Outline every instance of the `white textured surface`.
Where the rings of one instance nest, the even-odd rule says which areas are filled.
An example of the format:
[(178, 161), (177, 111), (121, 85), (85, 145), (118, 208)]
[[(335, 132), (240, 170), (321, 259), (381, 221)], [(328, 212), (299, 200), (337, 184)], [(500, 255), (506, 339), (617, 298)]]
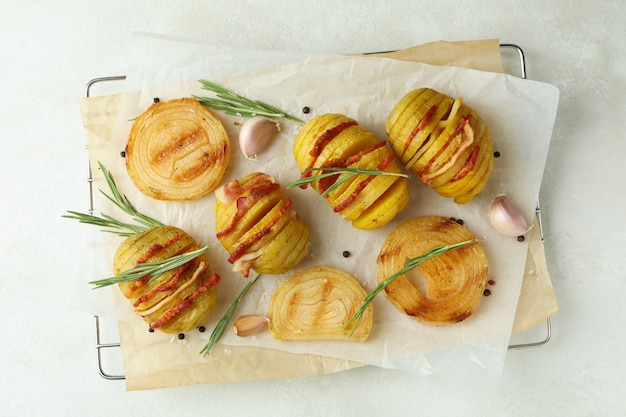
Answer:
[[(513, 416), (553, 415), (584, 416), (622, 415), (625, 411), (626, 365), (624, 339), (626, 268), (622, 252), (626, 241), (626, 180), (624, 126), (626, 83), (626, 56), (624, 52), (626, 9), (622, 1), (526, 1), (514, 7), (499, 1), (456, 2), (382, 1), (273, 1), (269, 7), (253, 1), (219, 2), (189, 1), (183, 6), (164, 1), (41, 2), (4, 0), (0, 5), (0, 54), (1, 58), (0, 135), (4, 148), (0, 155), (1, 216), (5, 230), (0, 237), (0, 255), (4, 264), (2, 291), (0, 404), (4, 415), (84, 416), (89, 415), (141, 416), (145, 415), (346, 416), (418, 415)], [(104, 381), (95, 370), (93, 320), (67, 309), (67, 292), (80, 255), (83, 226), (59, 218), (66, 209), (85, 207), (86, 158), (77, 102), (87, 80), (100, 75), (123, 74), (131, 31), (155, 32), (241, 47), (339, 53), (396, 49), (439, 39), (456, 40), (496, 38), (524, 47), (529, 78), (554, 84), (561, 89), (561, 102), (541, 193), (548, 259), (561, 311), (554, 319), (554, 339), (544, 347), (510, 352), (501, 381), (469, 383), (441, 378), (419, 378), (369, 367), (334, 375), (303, 379), (202, 386), (147, 392), (126, 393), (123, 382)]]

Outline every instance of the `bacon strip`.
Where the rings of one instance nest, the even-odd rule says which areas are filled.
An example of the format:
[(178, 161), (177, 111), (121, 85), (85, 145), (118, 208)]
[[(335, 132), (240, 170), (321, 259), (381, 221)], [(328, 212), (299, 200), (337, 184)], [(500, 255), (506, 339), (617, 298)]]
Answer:
[(285, 204), (274, 217), (265, 227), (248, 238), (243, 242), (233, 251), (228, 259), (228, 262), (233, 263), (245, 253), (250, 247), (264, 236), (270, 233), (272, 229), (278, 221), (287, 211), (291, 209), (292, 204), (291, 200), (287, 199)]
[(349, 157), (346, 161), (346, 166), (352, 165), (353, 164), (359, 161), (363, 156), (376, 150), (386, 145), (386, 142), (382, 141), (368, 147), (356, 154)]
[(405, 150), (409, 147), (412, 141), (420, 130), (424, 129), (429, 123), (432, 116), (437, 110), (437, 105), (434, 105), (429, 108), (420, 121), (410, 134), (407, 139), (404, 146)]
[(225, 184), (222, 188), (223, 194), (227, 201), (225, 202), (230, 202), (234, 201), (248, 190), (252, 189), (262, 182), (267, 181), (274, 182), (274, 179), (270, 175), (266, 174), (262, 174), (253, 178), (249, 181), (242, 187), (238, 179), (232, 181)]
[(160, 251), (172, 245), (182, 238), (182, 234), (178, 234), (174, 236), (163, 245), (157, 244), (150, 247), (143, 256), (142, 256), (137, 260), (137, 264), (141, 264), (146, 262), (153, 256)]
[[(152, 246), (137, 260), (136, 265), (145, 263), (153, 256), (162, 250), (172, 245), (182, 238), (182, 234), (177, 234), (174, 236), (163, 245), (157, 244)], [(151, 279), (150, 275), (142, 278), (133, 281), (133, 286), (131, 287), (131, 291), (135, 291), (149, 281)]]
[(471, 113), (463, 117), (463, 119), (455, 129), (451, 135), (449, 136), (452, 138), (456, 137), (459, 134), (465, 129), (465, 127), (469, 122), (472, 116)]
[(134, 280), (131, 288), (131, 292), (133, 292), (137, 290), (139, 288), (147, 283), (151, 278), (150, 274), (149, 276), (148, 274), (147, 276)]
[[(327, 144), (344, 130), (350, 126), (354, 126), (358, 124), (355, 120), (350, 120), (339, 124), (330, 129), (326, 130), (323, 134), (318, 137), (314, 143), (312, 148), (308, 154), (316, 158), (319, 156)], [(301, 174), (301, 179), (308, 178), (312, 176), (312, 171), (308, 170), (304, 170)], [(303, 184), (299, 186), (302, 190), (308, 188), (308, 184)], [(313, 168), (315, 161), (314, 159), (306, 168)]]
[(251, 207), (263, 197), (280, 188), (280, 184), (271, 182), (273, 183), (259, 185), (251, 189), (249, 195), (237, 198), (237, 210), (230, 223), (225, 229), (215, 234), (218, 239), (231, 232), (239, 221)]
[(309, 153), (311, 156), (315, 157), (319, 156), (324, 148), (330, 141), (347, 128), (351, 126), (357, 125), (357, 121), (351, 120), (350, 121), (346, 121), (339, 124), (330, 129), (326, 130), (323, 134), (316, 139), (312, 148)]
[(480, 150), (480, 146), (476, 145), (468, 158), (466, 162), (456, 175), (451, 179), (451, 182), (460, 180), (460, 179), (464, 178), (467, 174), (473, 170), (477, 160)]
[[(471, 117), (471, 114), (464, 116), (462, 121), (455, 129), (444, 146), (442, 146), (430, 160), (420, 170), (418, 174), (421, 180), (427, 184), (436, 176), (447, 169), (449, 164), (451, 166), (458, 157), (461, 151), (470, 146), (474, 139), (473, 132), (469, 126), (469, 121)], [(427, 172), (435, 161), (436, 161), (458, 134), (463, 134), (462, 143), (452, 156), (450, 160), (441, 168), (434, 173), (428, 174)], [(468, 127), (470, 130), (469, 135), (467, 131)]]
[(154, 244), (138, 259), (136, 263), (138, 264), (142, 264), (146, 262), (153, 256), (165, 248), (163, 245), (158, 244)]
[[(318, 180), (318, 184), (319, 192), (323, 193), (335, 183), (339, 177), (341, 173), (336, 173), (338, 174), (323, 178)], [(345, 168), (347, 165), (346, 161), (341, 159), (335, 159), (330, 161), (325, 164), (323, 164), (321, 168)], [(322, 173), (326, 173), (331, 171), (321, 169)]]
[(150, 325), (150, 328), (155, 329), (164, 326), (168, 322), (175, 316), (192, 305), (193, 301), (199, 297), (203, 293), (210, 289), (212, 287), (218, 284), (221, 278), (216, 272), (212, 277), (208, 278), (203, 285), (196, 289), (191, 295), (186, 298), (180, 303), (169, 310), (158, 320)]
[[(364, 149), (358, 153), (351, 156), (346, 160), (335, 159), (321, 166), (320, 168), (337, 167), (344, 168), (356, 163), (365, 155), (385, 146), (386, 142), (382, 141)], [(324, 193), (328, 188), (334, 184), (339, 177), (340, 173), (336, 173), (338, 174), (318, 180), (319, 193)], [(322, 173), (327, 172), (323, 169), (321, 169)]]
[(137, 307), (141, 304), (147, 301), (159, 292), (170, 291), (180, 279), (185, 271), (188, 270), (192, 263), (192, 261), (189, 261), (178, 268), (176, 273), (172, 278), (162, 285), (154, 288), (147, 293), (138, 298), (132, 306)]
[[(349, 196), (339, 204), (333, 208), (333, 212), (339, 212), (343, 210), (353, 203), (358, 196), (361, 191), (373, 180), (376, 175), (371, 175), (364, 180), (360, 182), (350, 196)], [(382, 171), (388, 167), (394, 159), (394, 154), (389, 154), (387, 158), (380, 164), (378, 165), (377, 169)]]
[(468, 123), (466, 123), (464, 129), (465, 134), (464, 135), (461, 143), (447, 162), (446, 162), (439, 168), (433, 172), (428, 174), (423, 174), (421, 178), (429, 184), (432, 180), (432, 179), (443, 173), (449, 169), (454, 165), (461, 154), (466, 149), (472, 145), (474, 141), (474, 134), (472, 129)]

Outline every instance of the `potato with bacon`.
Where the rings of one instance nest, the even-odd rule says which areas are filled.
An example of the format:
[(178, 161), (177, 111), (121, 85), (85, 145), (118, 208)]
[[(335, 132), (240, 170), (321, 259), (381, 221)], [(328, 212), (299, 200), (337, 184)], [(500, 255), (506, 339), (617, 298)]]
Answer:
[[(323, 195), (333, 210), (358, 229), (371, 230), (380, 228), (389, 222), (407, 205), (409, 197), (407, 183), (386, 143), (358, 124), (355, 120), (340, 114), (324, 114), (309, 121), (297, 135), (294, 145), (294, 155), (301, 171), (301, 182), (309, 182), (313, 189)], [(319, 178), (320, 174), (331, 173), (336, 170), (336, 175)], [(350, 170), (363, 170), (358, 173)]]
[(245, 277), (249, 276), (250, 268), (259, 273), (282, 274), (296, 266), (307, 255), (310, 233), (307, 225), (293, 208), (291, 200), (287, 198), (281, 186), (270, 175), (256, 172), (247, 175), (242, 179), (228, 182), (216, 190), (215, 216), (216, 220), (216, 236), (230, 255), (228, 260), (233, 266), (232, 271), (242, 272)]
[[(221, 277), (211, 272), (207, 259), (204, 255), (200, 255), (176, 268), (172, 269), (153, 279), (149, 276), (117, 284), (121, 292), (131, 302), (135, 312), (149, 324), (150, 328), (169, 333), (182, 333), (194, 329), (205, 320), (215, 306), (216, 300), (216, 287)], [(183, 230), (170, 226), (157, 226), (126, 238), (117, 249), (114, 259), (114, 271), (116, 275), (148, 263), (158, 263), (198, 249), (198, 245), (192, 237)]]
[(490, 132), (483, 119), (459, 98), (455, 99), (429, 88), (419, 88), (408, 93), (396, 104), (390, 113), (386, 122), (386, 132), (393, 151), (400, 161), (422, 181), (443, 196), (453, 198), (456, 203), (463, 204), (472, 200), (485, 187), (493, 168), (493, 144)]

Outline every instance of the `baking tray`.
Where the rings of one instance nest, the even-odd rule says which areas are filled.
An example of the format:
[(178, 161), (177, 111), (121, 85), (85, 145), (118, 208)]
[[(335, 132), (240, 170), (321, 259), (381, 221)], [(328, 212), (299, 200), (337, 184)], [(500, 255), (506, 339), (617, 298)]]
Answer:
[[(97, 369), (100, 376), (107, 380), (125, 380), (120, 350), (121, 346), (118, 341), (116, 324), (104, 320), (96, 314), (95, 318), (95, 342)], [(511, 350), (531, 348), (546, 345), (552, 338), (552, 325), (551, 318), (547, 317), (544, 326), (538, 325), (513, 336), (508, 347)], [(525, 55), (521, 47), (515, 44), (502, 43), (500, 47), (503, 60), (504, 72), (526, 80), (526, 60)], [(104, 90), (112, 88), (112, 93), (117, 92), (117, 86), (127, 78), (124, 74), (116, 76), (108, 76), (91, 79), (86, 85), (85, 96), (90, 97), (93, 88)], [(92, 174), (90, 166), (87, 180), (89, 191), (89, 215), (94, 213), (93, 182)], [(544, 241), (543, 226), (540, 205), (537, 201), (536, 212), (536, 218), (542, 242)]]

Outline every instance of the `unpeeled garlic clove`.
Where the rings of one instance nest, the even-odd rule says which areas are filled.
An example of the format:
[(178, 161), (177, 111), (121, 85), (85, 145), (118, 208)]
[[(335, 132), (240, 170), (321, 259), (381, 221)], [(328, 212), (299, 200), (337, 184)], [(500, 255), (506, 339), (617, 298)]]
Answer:
[(241, 127), (239, 134), (239, 143), (242, 153), (248, 158), (252, 158), (264, 150), (270, 141), (280, 130), (280, 126), (278, 122), (264, 117), (256, 116), (246, 120)]
[(269, 321), (267, 317), (260, 315), (243, 315), (236, 319), (233, 325), (233, 332), (237, 335), (243, 337), (250, 336), (255, 334), (264, 329)]
[(490, 209), (490, 221), (495, 230), (504, 235), (507, 236), (515, 237), (523, 235), (528, 232), (529, 227), (525, 219), (517, 209), (517, 208), (512, 205), (504, 195), (499, 195), (494, 200)]

